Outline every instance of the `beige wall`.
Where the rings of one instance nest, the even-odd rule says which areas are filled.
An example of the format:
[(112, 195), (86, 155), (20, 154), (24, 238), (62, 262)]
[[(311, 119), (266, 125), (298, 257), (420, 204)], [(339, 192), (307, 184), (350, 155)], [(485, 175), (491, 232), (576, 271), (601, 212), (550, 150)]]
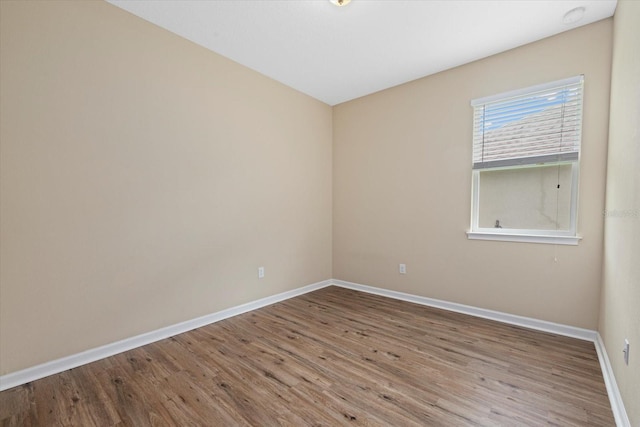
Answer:
[[(604, 196), (611, 55), (612, 20), (608, 19), (497, 55), (334, 107), (333, 114), (334, 145), (333, 154), (333, 274), (334, 278), (591, 329), (597, 328), (601, 273)], [(577, 246), (478, 241), (468, 240), (465, 232), (469, 229), (471, 197), (472, 99), (573, 76), (585, 74), (584, 118), (578, 228), (584, 240)], [(407, 275), (398, 275), (398, 263), (407, 263)]]
[[(619, 0), (614, 18), (613, 59), (611, 90), (611, 100), (605, 229), (604, 267), (599, 330), (602, 337), (632, 426), (640, 427), (640, 24), (640, 1)], [(624, 364), (622, 350), (625, 338), (630, 340), (630, 361), (628, 366)]]
[[(206, 50), (104, 2), (17, 2), (1, 1), (1, 121), (0, 374), (7, 373), (331, 277), (331, 164), (332, 108)], [(257, 267), (266, 267), (266, 278), (257, 280)]]

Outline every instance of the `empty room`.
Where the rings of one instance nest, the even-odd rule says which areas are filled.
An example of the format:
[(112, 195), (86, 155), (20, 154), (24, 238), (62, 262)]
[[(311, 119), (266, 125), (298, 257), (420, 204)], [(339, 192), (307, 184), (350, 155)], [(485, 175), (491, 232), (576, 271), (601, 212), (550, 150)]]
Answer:
[(205, 425), (209, 426), (346, 425), (387, 426), (640, 426), (640, 1), (632, 0), (208, 0), (0, 0), (0, 426)]

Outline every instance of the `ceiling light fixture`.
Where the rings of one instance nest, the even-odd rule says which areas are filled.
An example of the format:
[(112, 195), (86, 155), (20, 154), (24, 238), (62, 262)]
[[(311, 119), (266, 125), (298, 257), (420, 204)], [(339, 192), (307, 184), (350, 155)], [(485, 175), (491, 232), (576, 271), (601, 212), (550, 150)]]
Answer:
[(563, 20), (562, 20), (564, 24), (572, 24), (577, 22), (583, 18), (586, 8), (581, 6), (582, 7), (577, 7), (568, 11), (563, 17)]
[(331, 3), (337, 6), (341, 7), (345, 6), (350, 3), (351, 0), (329, 0)]

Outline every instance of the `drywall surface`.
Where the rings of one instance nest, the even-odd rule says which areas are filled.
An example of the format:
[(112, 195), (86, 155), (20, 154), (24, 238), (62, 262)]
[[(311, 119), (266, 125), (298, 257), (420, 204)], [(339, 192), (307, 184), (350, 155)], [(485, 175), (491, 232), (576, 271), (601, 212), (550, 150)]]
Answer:
[[(640, 427), (640, 116), (640, 16), (640, 2), (623, 0), (618, 2), (614, 18), (613, 55), (609, 139), (606, 197), (605, 226), (604, 265), (600, 321), (599, 327), (624, 404), (632, 426)], [(625, 337), (630, 341), (629, 365), (625, 365), (622, 351)]]
[[(612, 20), (608, 19), (469, 64), (336, 106), (333, 111), (334, 148), (333, 153), (333, 278), (590, 329), (597, 328), (601, 276), (606, 159), (608, 127), (612, 29)], [(472, 155), (472, 99), (580, 75), (585, 75), (584, 119), (580, 175), (578, 230), (583, 239), (578, 246), (468, 240), (466, 234), (470, 224)], [(407, 274), (398, 274), (398, 263), (407, 264)]]
[[(331, 274), (331, 212), (332, 108), (202, 48), (107, 3), (68, 1), (43, 2), (1, 1), (1, 117), (0, 375), (330, 278)], [(265, 279), (257, 279), (258, 266), (265, 266)]]

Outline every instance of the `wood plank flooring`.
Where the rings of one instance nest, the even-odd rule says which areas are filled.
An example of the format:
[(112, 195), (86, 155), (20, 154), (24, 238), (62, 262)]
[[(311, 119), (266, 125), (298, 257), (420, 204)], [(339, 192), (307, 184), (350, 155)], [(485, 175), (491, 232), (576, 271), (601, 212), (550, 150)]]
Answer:
[(329, 287), (18, 387), (0, 393), (0, 424), (10, 426), (172, 426), (179, 425), (234, 426), (329, 426), (338, 425), (377, 426), (555, 425), (566, 426), (611, 426), (615, 424), (593, 343), (548, 334), (336, 287)]

